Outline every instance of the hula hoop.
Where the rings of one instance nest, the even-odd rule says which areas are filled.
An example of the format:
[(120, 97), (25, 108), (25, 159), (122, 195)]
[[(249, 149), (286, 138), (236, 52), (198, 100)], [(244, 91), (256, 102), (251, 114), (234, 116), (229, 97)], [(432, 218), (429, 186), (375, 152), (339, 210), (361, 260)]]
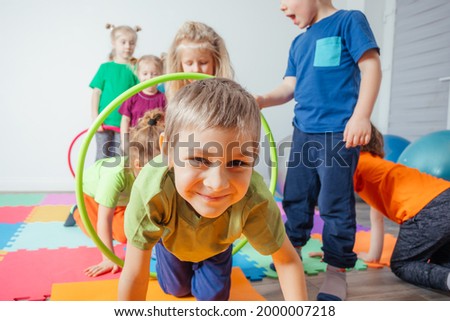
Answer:
[[(84, 134), (89, 130), (87, 129), (85, 129), (75, 136), (75, 137), (72, 141), (69, 147), (67, 156), (68, 164), (70, 171), (73, 177), (75, 177), (75, 173), (72, 166), (71, 157), (73, 147), (77, 140)], [(112, 126), (106, 125), (102, 125), (103, 129), (106, 130), (110, 130), (120, 133), (120, 128)]]
[[(260, 112), (262, 126), (265, 132), (268, 137), (269, 141), (270, 159), (273, 164), (271, 164), (271, 178), (269, 186), (269, 189), (273, 196), (275, 194), (277, 181), (278, 171), (278, 160), (276, 144), (273, 136), (269, 126), (263, 114)], [(245, 238), (234, 247), (232, 251), (232, 255), (235, 254), (247, 244), (248, 240)]]
[[(84, 225), (86, 230), (93, 241), (103, 254), (116, 264), (123, 268), (124, 262), (111, 251), (101, 240), (95, 230), (88, 216), (83, 197), (83, 179), (84, 165), (89, 145), (97, 130), (109, 114), (123, 102), (130, 97), (148, 87), (155, 86), (166, 81), (183, 80), (199, 80), (214, 77), (209, 75), (198, 73), (172, 73), (153, 78), (134, 86), (124, 92), (116, 98), (101, 112), (88, 130), (85, 138), (81, 146), (79, 158), (77, 164), (75, 179), (75, 186), (76, 198), (81, 219)], [(270, 145), (270, 154), (271, 160), (275, 166), (272, 166), (270, 190), (274, 196), (277, 177), (277, 170), (278, 166), (277, 157), (276, 145), (269, 127), (264, 117), (261, 112), (261, 117), (263, 128), (268, 136)], [(233, 250), (233, 254), (243, 247), (248, 241), (245, 237)], [(150, 276), (155, 277), (156, 273), (151, 272)], [(80, 132), (79, 136), (83, 135)]]
[(68, 164), (70, 171), (73, 177), (75, 177), (75, 173), (72, 167), (71, 161), (71, 157), (72, 149), (75, 143), (79, 138), (80, 137), (88, 131), (88, 129), (84, 129), (86, 130), (81, 131), (72, 141), (69, 147), (67, 156)]

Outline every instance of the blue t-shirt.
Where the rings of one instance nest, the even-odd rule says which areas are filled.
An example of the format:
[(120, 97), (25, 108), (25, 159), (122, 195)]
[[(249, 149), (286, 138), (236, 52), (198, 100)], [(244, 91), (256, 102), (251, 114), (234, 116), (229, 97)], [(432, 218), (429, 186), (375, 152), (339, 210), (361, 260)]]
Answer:
[(330, 16), (323, 19), (309, 27), (306, 31), (295, 38), (290, 48), (288, 64), (285, 76), (296, 76), (296, 85), (294, 95), (296, 101), (294, 123), (297, 128), (304, 132), (310, 133), (343, 132), (346, 124), (352, 114), (358, 98), (360, 83), (360, 71), (358, 67), (358, 62), (362, 55), (370, 49), (379, 49), (367, 20), (363, 13), (359, 11), (340, 10)]

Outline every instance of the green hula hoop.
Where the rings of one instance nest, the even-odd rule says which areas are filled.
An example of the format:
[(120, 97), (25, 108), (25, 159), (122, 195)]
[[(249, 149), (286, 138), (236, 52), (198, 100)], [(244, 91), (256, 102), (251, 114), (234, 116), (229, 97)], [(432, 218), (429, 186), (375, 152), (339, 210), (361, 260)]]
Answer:
[[(124, 92), (116, 98), (100, 113), (87, 132), (86, 136), (80, 148), (79, 156), (76, 169), (75, 182), (75, 186), (76, 198), (81, 219), (90, 237), (103, 254), (116, 264), (123, 268), (124, 262), (111, 251), (101, 240), (95, 230), (88, 216), (83, 196), (83, 177), (85, 160), (90, 143), (98, 129), (102, 124), (109, 114), (127, 99), (148, 87), (155, 86), (163, 82), (179, 80), (198, 80), (210, 78), (214, 76), (198, 73), (172, 73), (153, 78), (134, 86)], [(278, 164), (276, 146), (274, 139), (269, 126), (262, 113), (261, 119), (264, 130), (269, 139), (270, 153), (270, 158), (273, 165), (271, 171), (271, 179), (269, 189), (274, 196), (276, 185), (278, 168)], [(240, 250), (248, 241), (244, 238), (233, 250), (233, 254)], [(150, 276), (155, 277), (156, 273), (151, 272)]]

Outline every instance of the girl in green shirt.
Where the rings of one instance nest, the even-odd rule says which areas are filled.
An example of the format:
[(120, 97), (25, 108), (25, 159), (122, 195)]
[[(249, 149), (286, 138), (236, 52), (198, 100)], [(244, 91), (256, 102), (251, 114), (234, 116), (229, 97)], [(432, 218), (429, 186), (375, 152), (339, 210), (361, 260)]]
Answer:
[[(110, 24), (106, 24), (108, 29), (112, 29), (111, 34), (111, 40), (112, 50), (108, 62), (102, 64), (96, 73), (89, 86), (93, 89), (91, 104), (91, 117), (93, 121), (97, 118), (100, 113), (118, 96), (128, 89), (139, 83), (138, 79), (134, 72), (134, 67), (136, 60), (133, 56), (137, 40), (137, 32), (141, 30), (139, 27), (132, 28), (128, 26), (120, 26), (116, 27)], [(120, 156), (120, 135), (119, 131), (121, 119), (121, 116), (118, 111), (120, 105), (104, 120), (104, 126), (100, 127), (96, 135), (97, 150), (96, 155), (96, 160), (107, 157)]]

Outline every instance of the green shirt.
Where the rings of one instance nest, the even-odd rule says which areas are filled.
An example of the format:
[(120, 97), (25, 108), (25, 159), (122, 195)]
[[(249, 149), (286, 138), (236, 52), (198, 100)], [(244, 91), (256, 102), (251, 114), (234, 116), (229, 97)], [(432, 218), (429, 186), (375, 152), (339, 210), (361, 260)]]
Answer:
[(132, 186), (135, 180), (134, 174), (130, 168), (126, 168), (127, 157), (119, 157), (115, 158), (107, 158), (99, 160), (86, 170), (83, 176), (83, 192), (88, 195), (94, 198), (97, 203), (109, 208), (114, 208), (117, 206), (126, 206), (128, 203)]
[[(110, 103), (121, 94), (130, 88), (139, 83), (137, 76), (134, 73), (131, 66), (127, 64), (119, 64), (112, 61), (112, 62), (103, 63), (99, 68), (89, 86), (94, 89), (97, 88), (102, 91), (100, 98), (98, 113), (101, 113), (108, 105)], [(120, 127), (121, 115), (118, 111), (120, 105), (105, 119), (104, 124), (116, 127)]]
[(174, 172), (162, 164), (162, 159), (159, 155), (142, 169), (132, 189), (130, 200), (125, 213), (125, 232), (128, 240), (136, 247), (142, 250), (151, 249), (161, 238), (165, 248), (182, 261), (199, 262), (222, 252), (243, 234), (257, 251), (264, 255), (272, 254), (280, 248), (285, 238), (285, 232), (279, 209), (272, 195), (261, 177), (258, 173), (253, 172), (249, 188), (243, 199), (230, 207), (223, 214), (216, 218), (209, 218), (199, 217), (189, 204), (176, 192), (174, 181)]

